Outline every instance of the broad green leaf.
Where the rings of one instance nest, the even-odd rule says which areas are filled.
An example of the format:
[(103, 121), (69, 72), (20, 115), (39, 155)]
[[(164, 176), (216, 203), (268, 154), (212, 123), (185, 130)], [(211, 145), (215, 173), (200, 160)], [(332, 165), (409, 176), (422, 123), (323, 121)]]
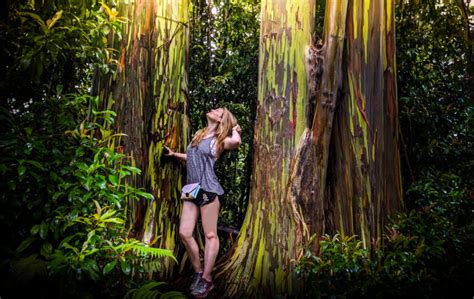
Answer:
[(117, 261), (115, 260), (111, 262), (110, 262), (105, 265), (103, 269), (103, 273), (104, 275), (108, 273), (115, 268), (115, 267), (117, 263)]
[(136, 191), (136, 194), (145, 198), (149, 200), (154, 200), (154, 196), (151, 194), (146, 192), (140, 191)]
[(47, 223), (44, 222), (40, 224), (39, 229), (39, 234), (42, 239), (45, 239), (48, 232), (49, 227)]
[(46, 243), (45, 242), (41, 248), (40, 253), (40, 254), (46, 258), (47, 258), (51, 255), (53, 251), (53, 247), (52, 247), (51, 243), (47, 242)]
[(118, 178), (114, 175), (109, 175), (108, 178), (111, 183), (115, 186), (118, 185)]
[(113, 223), (122, 224), (126, 221), (124, 219), (118, 218), (107, 218), (109, 219), (102, 220), (102, 222), (107, 223)]
[(109, 218), (116, 214), (116, 211), (114, 210), (110, 210), (112, 209), (108, 210), (99, 218), (102, 220)]
[(133, 173), (136, 174), (141, 174), (141, 170), (139, 168), (131, 166), (122, 166), (122, 168), (128, 170)]
[(17, 249), (18, 252), (21, 252), (27, 248), (28, 248), (31, 243), (37, 239), (36, 237), (28, 237), (27, 239), (23, 240), (20, 244)]
[(26, 171), (26, 167), (24, 165), (20, 164), (18, 167), (18, 172), (19, 176), (23, 176), (24, 175)]
[(26, 160), (23, 162), (28, 163), (35, 166), (39, 169), (44, 171), (46, 170), (39, 162), (31, 160)]
[(34, 225), (31, 229), (30, 231), (32, 235), (34, 235), (38, 234), (40, 227), (40, 225)]
[(124, 274), (129, 275), (131, 271), (131, 266), (126, 262), (128, 261), (122, 261), (121, 264), (121, 269)]
[(90, 191), (90, 189), (93, 179), (92, 177), (88, 176), (86, 179), (86, 181), (84, 185), (85, 189), (88, 191)]
[(19, 15), (24, 16), (28, 16), (32, 18), (39, 24), (44, 33), (48, 32), (47, 31), (47, 27), (45, 23), (41, 18), (39, 15), (29, 12), (19, 12)]

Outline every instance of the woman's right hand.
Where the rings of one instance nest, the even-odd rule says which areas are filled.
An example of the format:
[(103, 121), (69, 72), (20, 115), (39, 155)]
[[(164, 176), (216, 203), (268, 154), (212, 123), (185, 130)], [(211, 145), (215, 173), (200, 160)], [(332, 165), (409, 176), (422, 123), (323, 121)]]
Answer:
[(164, 149), (165, 147), (166, 151), (164, 151), (164, 155), (167, 156), (171, 157), (174, 156), (175, 152), (173, 151), (168, 147), (164, 145), (163, 146)]

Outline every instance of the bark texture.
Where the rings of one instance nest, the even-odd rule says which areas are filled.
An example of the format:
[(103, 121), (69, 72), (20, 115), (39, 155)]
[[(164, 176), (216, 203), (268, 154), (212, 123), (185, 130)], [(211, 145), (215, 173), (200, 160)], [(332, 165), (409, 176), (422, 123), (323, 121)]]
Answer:
[(236, 244), (219, 265), (219, 281), (225, 282), (225, 296), (232, 297), (237, 296), (254, 297), (298, 294), (298, 286), (294, 276), (294, 263), (311, 240), (315, 240), (312, 248), (317, 249), (318, 239), (322, 234), (339, 232), (349, 235), (358, 234), (367, 248), (380, 239), (388, 215), (402, 207), (400, 168), (398, 145), (398, 120), (396, 96), (394, 20), (394, 1), (357, 0), (327, 1), (323, 35), (320, 40), (311, 36), (315, 14), (313, 1), (294, 1), (267, 0), (262, 2), (262, 19), (260, 43), (259, 89), (254, 141), (255, 150), (252, 181), (249, 204), (245, 220)]
[(289, 190), (292, 165), (300, 140), (307, 130), (309, 110), (305, 50), (310, 41), (315, 17), (315, 2), (306, 0), (296, 1), (281, 1), (267, 0), (262, 2), (259, 72), (259, 86), (254, 138), (254, 158), (249, 205), (245, 219), (235, 246), (225, 259), (218, 271), (218, 280), (225, 283), (225, 296), (232, 297), (239, 295), (246, 296), (262, 296), (272, 294), (292, 293), (295, 288), (294, 263), (290, 260), (295, 257), (298, 245), (301, 241), (298, 225), (299, 212), (295, 210), (290, 198), (286, 196)]
[[(180, 248), (178, 232), (179, 215), (181, 208), (179, 197), (184, 177), (184, 166), (171, 161), (163, 157), (163, 144), (176, 151), (184, 152), (189, 139), (188, 100), (187, 102), (188, 84), (187, 70), (188, 66), (188, 0), (159, 0), (137, 0), (135, 1), (121, 1), (118, 8), (120, 15), (128, 19), (122, 30), (122, 39), (115, 42), (115, 47), (119, 52), (118, 72), (115, 77), (101, 75), (98, 83), (101, 98), (108, 108), (117, 112), (116, 130), (128, 135), (114, 145), (126, 154), (131, 156), (135, 165), (142, 170), (142, 174), (134, 177), (131, 184), (143, 188), (154, 195), (155, 199), (151, 201), (130, 202), (129, 207), (129, 220), (132, 226), (131, 235), (155, 246), (172, 250), (178, 255)], [(164, 277), (169, 277), (176, 268), (173, 261), (166, 259), (160, 274)]]

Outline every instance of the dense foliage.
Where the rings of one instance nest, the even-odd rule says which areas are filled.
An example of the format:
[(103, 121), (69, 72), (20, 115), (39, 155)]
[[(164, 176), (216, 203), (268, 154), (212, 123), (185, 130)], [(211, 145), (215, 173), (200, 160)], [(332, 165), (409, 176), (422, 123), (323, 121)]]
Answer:
[[(126, 220), (128, 202), (144, 198), (152, 201), (152, 195), (127, 184), (128, 177), (140, 174), (140, 170), (130, 165), (130, 159), (110, 146), (113, 139), (120, 135), (110, 129), (116, 114), (112, 111), (100, 111), (98, 98), (89, 95), (94, 69), (114, 72), (113, 51), (107, 47), (107, 36), (112, 29), (118, 34), (123, 19), (117, 17), (115, 11), (106, 5), (90, 1), (80, 1), (48, 3), (29, 2), (24, 5), (19, 2), (11, 3), (7, 21), (2, 23), (1, 108), (0, 114), (2, 137), (0, 144), (1, 225), (4, 229), (0, 251), (2, 255), (1, 275), (8, 278), (1, 281), (2, 296), (14, 298), (25, 297), (34, 287), (37, 298), (82, 298), (100, 295), (109, 297), (122, 296), (128, 292), (160, 294), (155, 285), (144, 289), (139, 284), (150, 279), (152, 273), (160, 270), (161, 258), (174, 258), (170, 251), (152, 247), (130, 238)], [(167, 292), (174, 297), (180, 293)]]
[(455, 172), (465, 179), (473, 179), (463, 175), (473, 167), (474, 154), (472, 150), (474, 138), (472, 96), (472, 40), (466, 40), (465, 18), (461, 13), (458, 6), (454, 4), (436, 5), (431, 2), (397, 10), (397, 57), (398, 89), (402, 144), (405, 165), (405, 185), (409, 185), (414, 180), (429, 166), (445, 171)]
[(436, 178), (428, 176), (413, 185), (408, 191), (411, 197), (416, 203), (416, 207), (395, 217), (387, 228), (382, 246), (371, 252), (363, 247), (361, 241), (355, 236), (326, 235), (320, 240), (319, 255), (314, 255), (310, 250), (299, 260), (296, 271), (306, 284), (304, 295), (310, 297), (331, 296), (398, 298), (403, 297), (449, 297), (459, 294), (467, 294), (470, 290), (469, 284), (474, 278), (471, 270), (474, 265), (472, 250), (474, 243), (474, 229), (473, 214), (474, 204), (465, 192), (465, 186), (455, 185), (461, 179), (454, 175), (437, 173), (441, 176)]
[[(129, 158), (113, 147), (111, 141), (121, 133), (111, 130), (115, 115), (114, 111), (100, 111), (98, 98), (89, 95), (95, 70), (114, 73), (116, 53), (106, 45), (110, 33), (119, 34), (123, 20), (113, 9), (94, 0), (72, 1), (10, 1), (0, 16), (0, 95), (1, 99), (0, 126), (2, 133), (0, 144), (0, 223), (3, 228), (0, 263), (2, 297), (22, 297), (26, 285), (37, 290), (37, 297), (89, 297), (97, 295), (138, 297), (145, 294), (159, 296), (164, 286), (159, 282), (147, 282), (153, 272), (159, 271), (160, 258), (173, 258), (169, 251), (149, 247), (128, 237), (127, 203), (139, 199), (152, 200), (151, 195), (128, 184), (128, 178), (141, 172), (131, 165)], [(320, 237), (318, 256), (308, 250), (297, 263), (297, 272), (304, 280), (303, 296), (371, 296), (398, 297), (402, 296), (441, 297), (465, 291), (473, 279), (474, 257), (474, 200), (473, 179), (469, 172), (473, 168), (472, 41), (466, 29), (466, 20), (458, 6), (452, 4), (434, 5), (435, 1), (419, 1), (418, 5), (397, 7), (397, 70), (406, 211), (394, 217), (377, 249), (368, 252), (356, 236), (328, 235)], [(226, 106), (236, 115), (243, 130), (243, 142), (239, 150), (225, 155), (216, 166), (218, 176), (226, 192), (220, 219), (221, 225), (239, 227), (245, 215), (252, 163), (253, 124), (257, 89), (259, 22), (260, 3), (256, 0), (215, 0), (211, 6), (204, 1), (192, 1), (190, 76), (190, 103), (191, 133), (205, 126), (205, 114), (210, 108)], [(324, 1), (319, 1), (317, 35), (321, 34)], [(230, 246), (222, 239), (221, 254)]]

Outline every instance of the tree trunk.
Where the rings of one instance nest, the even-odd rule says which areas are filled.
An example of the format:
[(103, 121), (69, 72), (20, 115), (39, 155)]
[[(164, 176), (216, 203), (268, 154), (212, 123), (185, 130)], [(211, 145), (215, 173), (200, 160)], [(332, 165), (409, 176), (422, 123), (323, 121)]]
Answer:
[(307, 76), (305, 66), (305, 48), (310, 42), (315, 16), (315, 2), (306, 0), (296, 1), (283, 1), (267, 0), (262, 2), (259, 74), (259, 86), (254, 138), (254, 158), (250, 197), (246, 215), (237, 242), (217, 272), (218, 281), (225, 282), (221, 289), (225, 291), (225, 296), (233, 297), (237, 295), (257, 296), (265, 294), (292, 293), (295, 287), (293, 264), (290, 259), (295, 258), (299, 234), (295, 233), (298, 229), (298, 223), (291, 201), (286, 197), (295, 151), (308, 123), (308, 115)]
[[(388, 215), (402, 206), (401, 185), (398, 146), (398, 121), (396, 96), (394, 20), (394, 5), (392, 1), (358, 0), (326, 1), (324, 33), (321, 41), (309, 40), (315, 16), (314, 2), (267, 0), (262, 2), (262, 19), (260, 43), (259, 89), (254, 141), (255, 151), (250, 198), (245, 220), (235, 245), (218, 265), (218, 277), (226, 296), (268, 296), (297, 294), (294, 265), (308, 241), (325, 233), (359, 234), (366, 247), (380, 239)], [(305, 67), (305, 47), (307, 63)]]
[[(178, 223), (181, 204), (179, 197), (184, 173), (182, 165), (169, 161), (163, 157), (163, 144), (176, 151), (184, 152), (188, 142), (189, 130), (187, 90), (188, 47), (188, 1), (152, 1), (138, 0), (126, 4), (122, 2), (119, 7), (119, 15), (128, 18), (129, 22), (123, 25), (121, 41), (115, 43), (120, 56), (117, 74), (114, 78), (101, 76), (98, 83), (100, 96), (108, 108), (117, 112), (115, 128), (128, 136), (116, 143), (117, 148), (131, 157), (134, 165), (142, 170), (142, 174), (136, 176), (128, 183), (143, 188), (154, 195), (155, 199), (151, 201), (131, 202), (129, 206), (129, 220), (132, 227), (131, 235), (157, 247), (171, 249), (177, 255), (179, 251)], [(172, 260), (165, 260), (161, 274), (165, 278), (171, 276), (174, 268)]]
[(347, 35), (346, 52), (344, 60), (344, 90), (336, 113), (331, 148), (331, 179), (327, 182), (330, 187), (331, 198), (326, 207), (327, 213), (327, 230), (333, 232), (338, 230), (343, 234), (356, 234), (360, 236), (366, 248), (370, 247), (370, 243), (376, 243), (381, 240), (384, 227), (387, 222), (387, 216), (402, 207), (401, 177), (398, 138), (398, 114), (396, 88), (394, 2), (390, 0), (381, 1), (354, 0), (349, 1), (346, 31)]

